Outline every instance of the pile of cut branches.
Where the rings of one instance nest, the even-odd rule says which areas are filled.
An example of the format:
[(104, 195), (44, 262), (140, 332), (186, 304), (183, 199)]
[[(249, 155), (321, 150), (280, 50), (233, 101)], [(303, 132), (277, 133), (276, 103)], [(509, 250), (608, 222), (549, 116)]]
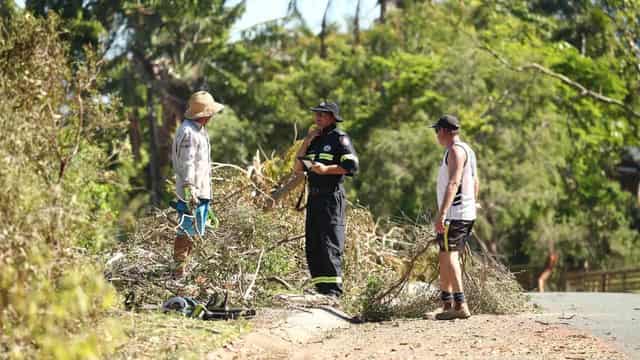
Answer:
[[(105, 256), (106, 276), (127, 299), (127, 305), (134, 308), (156, 307), (169, 297), (177, 295), (194, 297), (204, 301), (214, 294), (228, 293), (232, 303), (256, 306), (271, 306), (275, 295), (282, 293), (302, 293), (303, 289), (311, 287), (304, 254), (304, 212), (295, 211), (295, 204), (303, 183), (294, 178), (284, 181), (287, 190), (283, 192), (276, 182), (263, 175), (260, 166), (254, 166), (247, 171), (232, 165), (218, 164), (214, 169), (214, 199), (212, 207), (220, 223), (216, 229), (209, 228), (204, 236), (192, 238), (195, 244), (187, 277), (179, 281), (172, 280), (172, 254), (177, 215), (172, 208), (158, 209), (141, 220), (136, 231)], [(343, 306), (369, 320), (416, 316), (437, 306), (437, 249), (433, 244), (434, 235), (428, 221), (414, 222), (375, 221), (368, 209), (350, 205), (347, 212), (347, 237), (344, 261), (344, 277), (345, 295), (342, 300)], [(477, 257), (467, 257), (465, 283), (471, 306), (475, 312), (508, 313), (522, 311), (526, 306), (522, 290), (508, 271), (499, 264)], [(504, 302), (505, 291), (514, 299), (508, 304)], [(500, 293), (501, 299), (489, 296)]]

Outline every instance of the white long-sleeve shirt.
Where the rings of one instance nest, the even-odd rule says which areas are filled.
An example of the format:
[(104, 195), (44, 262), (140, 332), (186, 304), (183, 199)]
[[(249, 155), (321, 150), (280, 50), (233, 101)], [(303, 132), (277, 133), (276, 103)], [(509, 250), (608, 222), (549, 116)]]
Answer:
[(183, 121), (176, 133), (172, 148), (172, 161), (176, 179), (176, 191), (178, 196), (183, 199), (189, 201), (185, 198), (184, 189), (189, 186), (195, 189), (195, 194), (198, 198), (205, 199), (212, 199), (211, 182), (211, 165), (209, 137), (205, 128), (196, 122), (187, 119)]

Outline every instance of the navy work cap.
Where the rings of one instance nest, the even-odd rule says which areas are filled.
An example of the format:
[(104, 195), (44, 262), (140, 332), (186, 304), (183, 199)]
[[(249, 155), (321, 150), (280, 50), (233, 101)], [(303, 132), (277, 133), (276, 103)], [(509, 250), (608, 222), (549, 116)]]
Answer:
[(336, 120), (338, 122), (342, 122), (342, 118), (339, 115), (339, 108), (336, 102), (328, 102), (322, 101), (318, 106), (311, 108), (311, 111), (316, 112), (327, 112), (332, 114)]

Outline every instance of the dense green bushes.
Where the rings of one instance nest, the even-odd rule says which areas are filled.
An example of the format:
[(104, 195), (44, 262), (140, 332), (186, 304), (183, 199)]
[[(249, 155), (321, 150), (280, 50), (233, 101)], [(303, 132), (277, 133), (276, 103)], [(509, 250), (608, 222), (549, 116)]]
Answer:
[(105, 313), (115, 304), (116, 292), (103, 278), (100, 266), (93, 261), (92, 252), (113, 237), (119, 208), (126, 194), (119, 174), (108, 169), (110, 164), (117, 161), (119, 145), (111, 139), (121, 135), (121, 127), (116, 115), (117, 102), (102, 97), (96, 92), (98, 71), (97, 64), (89, 55), (85, 63), (68, 64), (66, 45), (59, 39), (59, 27), (55, 16), (46, 21), (38, 20), (28, 15), (17, 14), (8, 26), (0, 30), (0, 172), (0, 309), (0, 353), (12, 358), (95, 358), (111, 351), (118, 337), (118, 326), (103, 324)]

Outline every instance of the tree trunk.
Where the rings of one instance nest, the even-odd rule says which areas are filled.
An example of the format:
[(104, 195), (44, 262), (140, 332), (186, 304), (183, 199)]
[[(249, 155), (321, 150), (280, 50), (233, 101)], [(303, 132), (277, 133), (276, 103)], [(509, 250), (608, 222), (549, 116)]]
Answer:
[(180, 103), (174, 100), (169, 96), (164, 96), (162, 100), (162, 126), (158, 129), (157, 146), (159, 154), (158, 169), (159, 167), (160, 177), (163, 179), (167, 177), (167, 172), (170, 167), (171, 158), (170, 157), (172, 144), (173, 140), (172, 135), (174, 131), (179, 124), (185, 110), (183, 104)]
[(354, 42), (353, 51), (355, 52), (356, 47), (360, 44), (360, 19), (361, 1), (359, 0), (357, 2), (356, 9), (353, 27), (354, 25), (353, 33), (354, 31)]
[(150, 161), (149, 172), (151, 187), (152, 204), (156, 206), (160, 205), (161, 191), (160, 187), (159, 158), (157, 140), (158, 134), (155, 116), (153, 96), (153, 91), (150, 85), (147, 89), (147, 104), (148, 118), (150, 129), (150, 147), (151, 157)]
[(320, 56), (323, 60), (327, 58), (327, 48), (326, 44), (327, 28), (327, 21), (328, 11), (331, 5), (332, 1), (333, 0), (328, 0), (327, 5), (325, 9), (322, 22), (320, 36), (319, 34), (320, 40)]
[(142, 138), (138, 111), (135, 110), (129, 114), (129, 136), (133, 154), (135, 162), (139, 162), (141, 159), (140, 150), (142, 142)]
[(380, 9), (380, 13), (379, 22), (383, 24), (384, 24), (386, 20), (387, 6), (387, 0), (379, 0)]

